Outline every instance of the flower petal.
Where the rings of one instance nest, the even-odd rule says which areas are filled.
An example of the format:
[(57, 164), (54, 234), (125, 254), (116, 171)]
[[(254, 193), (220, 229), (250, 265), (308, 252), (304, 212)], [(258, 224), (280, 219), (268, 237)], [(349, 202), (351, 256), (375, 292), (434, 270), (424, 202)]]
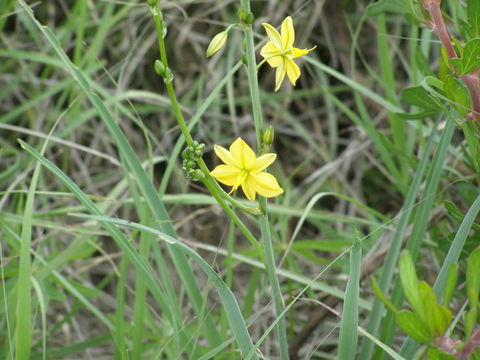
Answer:
[(262, 56), (266, 59), (268, 59), (267, 61), (270, 66), (274, 68), (279, 66), (281, 61), (282, 61), (282, 55), (277, 55), (282, 52), (270, 41), (264, 46), (263, 46), (260, 52), (261, 56)]
[(210, 175), (220, 182), (226, 185), (231, 186), (235, 186), (241, 178), (242, 171), (238, 168), (221, 164), (223, 165), (218, 165), (215, 169), (210, 172)]
[(233, 158), (230, 152), (226, 149), (221, 146), (217, 145), (214, 145), (214, 150), (216, 155), (226, 164), (233, 167), (239, 167), (238, 165)]
[(286, 72), (291, 83), (295, 86), (296, 82), (296, 81), (299, 77), (301, 73), (300, 69), (296, 63), (292, 60), (287, 58), (286, 61)]
[(231, 145), (229, 149), (232, 157), (235, 162), (241, 169), (248, 170), (255, 164), (256, 158), (255, 153), (243, 139), (237, 138)]
[(272, 153), (268, 153), (261, 156), (257, 158), (254, 165), (250, 170), (251, 173), (257, 173), (262, 171), (265, 169), (274, 162), (276, 158), (276, 154)]
[[(274, 197), (279, 195), (283, 193), (284, 191), (279, 185), (275, 177), (271, 174), (265, 172), (261, 172), (255, 175), (250, 175), (245, 182), (252, 186), (254, 191), (265, 197)], [(243, 184), (242, 187), (243, 190)]]
[(316, 48), (316, 46), (313, 47), (309, 49), (305, 49), (293, 48), (292, 51), (293, 58), (297, 58), (305, 55)]
[(284, 20), (281, 25), (281, 36), (284, 50), (289, 48), (292, 47), (295, 37), (295, 35), (292, 18), (289, 16), (284, 19)]
[(281, 61), (278, 67), (277, 66), (276, 74), (275, 91), (278, 91), (285, 77), (286, 73), (286, 60), (288, 59), (282, 56), (281, 59)]
[(254, 186), (251, 180), (252, 178), (252, 176), (248, 176), (244, 182), (242, 184), (242, 189), (244, 193), (247, 198), (248, 199), (252, 201), (255, 200), (256, 193), (254, 187)]
[(272, 43), (279, 49), (283, 49), (282, 44), (282, 38), (281, 36), (275, 28), (271, 25), (267, 23), (262, 23), (269, 38)]

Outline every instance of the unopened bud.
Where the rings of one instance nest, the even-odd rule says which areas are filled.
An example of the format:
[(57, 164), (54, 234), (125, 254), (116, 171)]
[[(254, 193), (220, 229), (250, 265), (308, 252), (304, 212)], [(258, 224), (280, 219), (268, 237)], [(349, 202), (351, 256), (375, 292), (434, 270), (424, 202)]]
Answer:
[(156, 4), (157, 0), (146, 0), (146, 1), (150, 7), (154, 7)]
[(228, 37), (228, 31), (226, 30), (221, 32), (214, 36), (209, 45), (206, 51), (206, 57), (209, 57), (213, 55), (219, 51), (225, 44)]
[(263, 141), (264, 145), (269, 147), (272, 145), (274, 138), (274, 129), (272, 125), (269, 125), (263, 134)]
[(154, 66), (155, 72), (159, 75), (163, 77), (165, 76), (166, 69), (165, 65), (161, 61), (157, 59), (158, 60), (155, 60)]

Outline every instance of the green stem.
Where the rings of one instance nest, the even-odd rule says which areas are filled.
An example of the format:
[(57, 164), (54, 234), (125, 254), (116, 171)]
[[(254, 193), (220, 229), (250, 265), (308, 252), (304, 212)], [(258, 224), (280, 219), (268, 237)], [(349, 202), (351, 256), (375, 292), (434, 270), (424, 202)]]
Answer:
[[(285, 318), (282, 316), (284, 305), (280, 285), (277, 274), (270, 229), (267, 210), (267, 203), (266, 198), (262, 197), (259, 200), (260, 210), (265, 214), (259, 217), (266, 262), (265, 263), (270, 284), (272, 287), (272, 292), (276, 315), (279, 319), (276, 327), (276, 331), (279, 343), (280, 357), (283, 360), (289, 360)], [(249, 24), (243, 24), (246, 46), (248, 79), (252, 104), (252, 108), (256, 135), (257, 143), (257, 150), (262, 149), (263, 145), (262, 137), (264, 128), (257, 73), (252, 26)], [(241, 6), (246, 13), (250, 12), (250, 0), (241, 0)]]
[[(246, 212), (256, 215), (261, 215), (260, 209), (249, 207), (242, 204), (225, 193), (217, 183), (211, 177), (207, 166), (201, 158), (198, 162), (199, 168), (204, 172), (206, 177), (203, 182), (207, 188), (217, 201), (232, 218), (234, 222), (255, 248), (260, 249), (260, 245), (256, 239), (233, 211), (228, 206), (224, 199), (228, 200), (232, 205)], [(191, 135), (179, 106), (172, 80), (172, 76), (164, 78), (165, 83), (175, 117), (182, 133), (188, 146), (192, 146), (193, 142), (193, 138)], [(164, 38), (165, 27), (159, 1), (157, 1), (155, 7), (151, 8), (156, 27), (160, 57), (160, 60), (167, 71), (171, 73), (168, 66), (168, 60)]]

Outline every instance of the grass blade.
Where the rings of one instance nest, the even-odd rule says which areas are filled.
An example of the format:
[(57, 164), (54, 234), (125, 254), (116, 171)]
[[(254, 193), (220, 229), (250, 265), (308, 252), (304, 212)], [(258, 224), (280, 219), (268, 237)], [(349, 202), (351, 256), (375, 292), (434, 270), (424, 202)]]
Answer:
[(350, 257), (350, 270), (349, 279), (347, 283), (345, 299), (341, 323), (338, 358), (341, 360), (346, 360), (355, 359), (358, 339), (358, 333), (357, 329), (358, 325), (358, 310), (359, 288), (361, 261), (361, 244), (359, 240), (355, 240), (354, 244), (351, 250)]
[[(125, 220), (111, 218), (102, 216), (98, 216), (78, 214), (71, 214), (74, 216), (98, 221), (104, 223), (114, 224), (136, 229), (147, 232), (156, 236), (174, 246), (192, 258), (201, 268), (213, 283), (216, 289), (224, 307), (233, 333), (240, 348), (242, 354), (246, 354), (253, 350), (253, 344), (249, 334), (244, 320), (237, 302), (232, 292), (225, 284), (222, 279), (204, 259), (196, 252), (191, 248), (178, 240), (160, 231), (144, 225)], [(255, 353), (252, 359), (258, 359)]]

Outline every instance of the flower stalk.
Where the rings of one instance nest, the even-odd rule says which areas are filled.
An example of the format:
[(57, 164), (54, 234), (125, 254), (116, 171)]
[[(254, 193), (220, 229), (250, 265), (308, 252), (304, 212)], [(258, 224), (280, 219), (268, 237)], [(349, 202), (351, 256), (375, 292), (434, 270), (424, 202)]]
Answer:
[[(178, 102), (173, 84), (173, 74), (169, 67), (164, 37), (165, 38), (167, 31), (160, 6), (160, 0), (152, 0), (149, 4), (152, 15), (154, 19), (158, 40), (160, 59), (155, 65), (156, 71), (163, 77), (175, 117), (182, 133), (188, 146), (194, 146), (194, 140), (189, 131)], [(236, 207), (244, 211), (257, 216), (263, 213), (259, 209), (247, 206), (239, 202), (224, 192), (221, 188), (212, 178), (209, 174), (209, 170), (202, 158), (198, 158), (197, 163), (199, 168), (205, 175), (202, 181), (212, 195), (229, 216), (239, 229), (260, 254), (261, 252), (261, 247), (255, 237), (230, 207), (228, 206), (227, 201)]]
[[(286, 324), (285, 319), (282, 314), (284, 307), (283, 298), (278, 278), (273, 249), (270, 227), (268, 217), (267, 202), (264, 197), (260, 197), (259, 202), (260, 209), (264, 214), (259, 218), (260, 223), (262, 242), (265, 254), (267, 274), (272, 288), (272, 292), (275, 310), (275, 315), (279, 318), (276, 328), (276, 332), (279, 342), (280, 358), (284, 360), (289, 360), (288, 345), (286, 331)], [(241, 24), (243, 29), (246, 46), (247, 71), (252, 107), (257, 143), (257, 149), (263, 149), (263, 143), (264, 125), (260, 99), (257, 73), (253, 33), (251, 21), (242, 21), (242, 17), (240, 17)], [(241, 5), (240, 14), (251, 14), (250, 0), (241, 0)]]
[[(441, 0), (423, 0), (423, 7), (430, 13), (432, 20), (431, 29), (436, 33), (447, 53), (449, 59), (459, 58), (452, 44), (451, 37), (446, 27), (440, 8)], [(468, 116), (480, 122), (480, 81), (477, 70), (472, 73), (459, 76), (461, 80), (465, 83), (469, 90), (472, 104), (472, 113)]]

